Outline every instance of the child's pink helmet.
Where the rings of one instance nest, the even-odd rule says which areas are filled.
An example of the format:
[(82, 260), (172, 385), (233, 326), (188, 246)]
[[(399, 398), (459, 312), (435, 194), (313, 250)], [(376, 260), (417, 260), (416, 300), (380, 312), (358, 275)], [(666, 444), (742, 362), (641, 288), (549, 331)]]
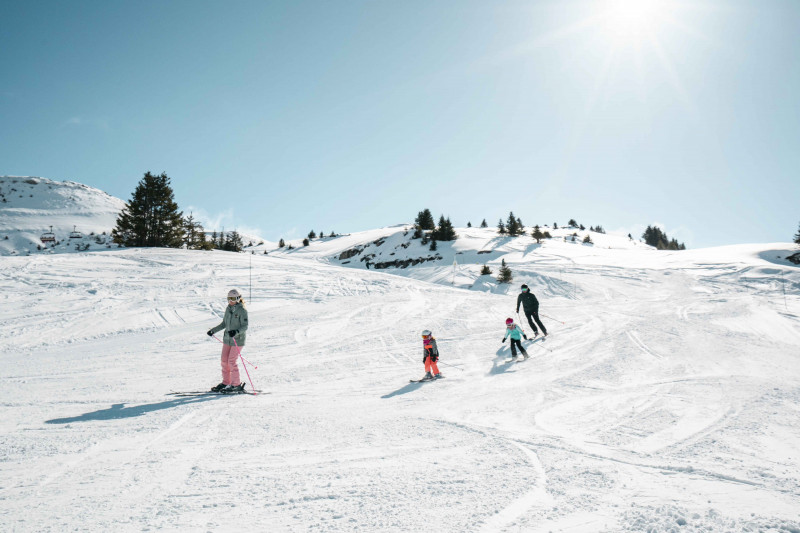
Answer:
[(512, 318), (507, 318), (506, 320), (506, 324), (507, 326), (513, 324), (513, 322), (514, 322)]

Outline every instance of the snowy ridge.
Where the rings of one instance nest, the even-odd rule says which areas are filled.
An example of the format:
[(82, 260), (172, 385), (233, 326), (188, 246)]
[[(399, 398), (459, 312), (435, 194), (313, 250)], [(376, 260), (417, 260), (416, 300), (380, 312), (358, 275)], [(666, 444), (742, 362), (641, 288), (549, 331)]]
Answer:
[[(248, 254), (152, 249), (4, 258), (0, 259), (0, 364), (0, 401), (6, 414), (0, 423), (0, 524), (4, 530), (226, 530), (235, 522), (255, 530), (511, 532), (765, 531), (773, 533), (799, 531), (800, 473), (800, 270), (778, 259), (790, 245), (749, 245), (673, 253), (601, 248), (553, 241), (535, 249), (524, 240), (499, 242), (493, 261), (506, 256), (516, 275), (511, 292), (456, 289), (440, 278), (450, 265), (378, 270), (336, 265), (335, 253), (384, 234), (386, 247), (399, 229), (386, 228), (347, 242), (324, 241), (293, 253)], [(247, 298), (251, 325), (243, 355), (260, 368), (248, 370), (262, 396), (177, 398), (166, 395), (171, 390), (201, 390), (219, 382), (219, 345), (204, 332), (219, 322), (230, 287), (238, 287)], [(508, 365), (508, 344), (500, 344), (506, 316), (513, 316), (516, 288), (522, 279), (533, 283), (550, 337), (526, 345), (532, 359)], [(444, 380), (419, 385), (407, 381), (422, 374), (420, 330), (430, 328), (439, 341)]]
[[(12, 176), (0, 176), (0, 255), (22, 255), (40, 251), (39, 248), (48, 248), (54, 252), (104, 249), (110, 246), (110, 234), (119, 213), (125, 206), (124, 202), (102, 191), (82, 184), (69, 181), (60, 182), (38, 177)], [(42, 243), (42, 235), (50, 231), (51, 226), (58, 244)], [(74, 229), (81, 235), (71, 239), (70, 236)]]

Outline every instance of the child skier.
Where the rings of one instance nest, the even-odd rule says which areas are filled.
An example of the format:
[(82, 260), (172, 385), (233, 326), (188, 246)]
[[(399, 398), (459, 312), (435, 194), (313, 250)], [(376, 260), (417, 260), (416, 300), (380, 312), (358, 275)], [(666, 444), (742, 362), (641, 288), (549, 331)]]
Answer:
[(222, 374), (222, 382), (210, 390), (214, 392), (231, 393), (240, 393), (244, 391), (244, 383), (240, 381), (237, 360), (240, 352), (245, 343), (248, 324), (248, 313), (241, 295), (235, 288), (228, 292), (228, 305), (221, 323), (206, 333), (211, 336), (222, 329), (226, 329), (223, 339), (223, 344), (221, 360)]
[(524, 359), (528, 359), (528, 355), (527, 352), (521, 343), (521, 337), (528, 341), (527, 337), (522, 331), (514, 322), (512, 318), (508, 318), (506, 321), (506, 332), (502, 342), (504, 343), (509, 336), (511, 337), (511, 344), (512, 360), (517, 360), (517, 353), (516, 348), (518, 347), (523, 355)]
[(437, 344), (435, 339), (429, 330), (424, 330), (422, 333), (423, 345), (423, 353), (424, 351), (423, 361), (426, 373), (421, 381), (428, 380), (439, 379), (444, 377), (439, 371), (437, 363), (439, 355)]

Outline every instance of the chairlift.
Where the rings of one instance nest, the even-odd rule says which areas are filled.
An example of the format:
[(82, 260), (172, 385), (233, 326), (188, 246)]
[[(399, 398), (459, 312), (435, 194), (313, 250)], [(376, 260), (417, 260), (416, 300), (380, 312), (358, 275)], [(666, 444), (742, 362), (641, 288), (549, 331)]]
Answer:
[(79, 232), (76, 229), (76, 225), (75, 227), (74, 225), (73, 230), (70, 234), (69, 238), (72, 239), (78, 239), (83, 238), (83, 235)]
[(54, 243), (56, 242), (56, 238), (55, 235), (52, 230), (52, 226), (50, 226), (50, 231), (46, 232), (41, 235), (40, 239), (43, 244)]

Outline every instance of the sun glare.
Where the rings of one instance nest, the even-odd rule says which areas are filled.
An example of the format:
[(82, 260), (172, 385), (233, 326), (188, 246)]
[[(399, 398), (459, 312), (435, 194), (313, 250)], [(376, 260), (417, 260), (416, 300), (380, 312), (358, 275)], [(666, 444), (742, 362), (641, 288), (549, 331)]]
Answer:
[(665, 15), (665, 0), (606, 0), (601, 3), (602, 7), (599, 16), (605, 29), (616, 39), (625, 40), (637, 39), (649, 33), (653, 33), (664, 19)]

